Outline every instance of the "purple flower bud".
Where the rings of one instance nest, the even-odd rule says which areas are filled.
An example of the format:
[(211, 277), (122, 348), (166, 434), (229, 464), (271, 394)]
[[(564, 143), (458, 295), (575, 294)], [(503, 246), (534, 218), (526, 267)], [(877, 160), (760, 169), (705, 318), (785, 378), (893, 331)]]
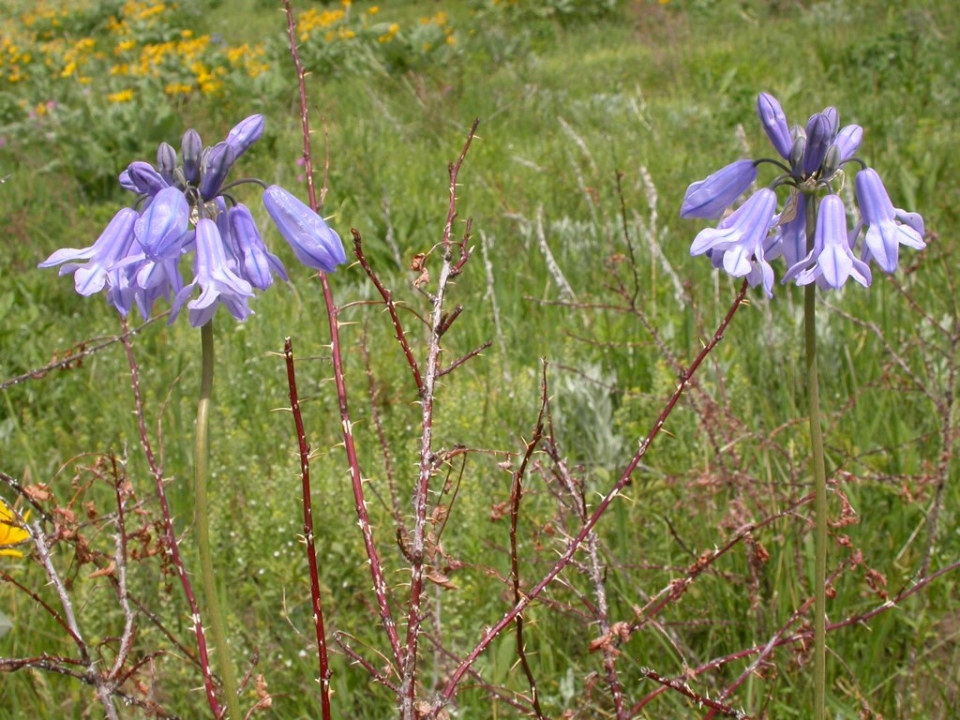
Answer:
[(126, 173), (129, 181), (137, 193), (144, 195), (154, 196), (161, 190), (169, 186), (169, 183), (148, 163), (140, 161), (135, 161), (128, 166)]
[(130, 176), (129, 167), (121, 172), (118, 178), (119, 179), (119, 183), (123, 189), (136, 193), (137, 191), (136, 187)]
[(177, 165), (177, 159), (176, 152), (172, 146), (165, 142), (161, 142), (158, 147), (157, 156), (157, 169), (165, 182), (169, 185), (173, 184), (173, 178)]
[(863, 133), (863, 129), (858, 125), (852, 124), (845, 127), (839, 131), (834, 142), (834, 146), (838, 149), (841, 163), (850, 159), (856, 152), (861, 144)]
[(218, 194), (223, 181), (234, 163), (236, 158), (236, 154), (232, 146), (226, 142), (221, 142), (204, 154), (201, 164), (199, 189), (202, 197), (207, 200), (213, 199)]
[(758, 98), (757, 105), (757, 113), (767, 135), (777, 152), (785, 159), (789, 159), (793, 141), (785, 116), (778, 101), (772, 96), (766, 93), (761, 93)]
[(273, 283), (273, 273), (285, 281), (289, 281), (284, 267), (279, 259), (268, 251), (264, 244), (252, 215), (246, 206), (240, 204), (229, 210), (227, 218), (230, 232), (240, 259), (240, 269), (238, 273), (259, 290), (264, 290)]
[(740, 195), (747, 190), (757, 177), (757, 168), (752, 160), (739, 160), (720, 169), (703, 180), (691, 184), (686, 191), (680, 214), (681, 218), (692, 218), (719, 219), (727, 207), (733, 204)]
[(203, 149), (201, 137), (197, 131), (191, 128), (187, 130), (183, 136), (181, 145), (182, 165), (184, 175), (186, 180), (191, 183), (196, 183), (199, 177), (199, 163), (201, 154)]
[(802, 161), (806, 148), (806, 135), (802, 128), (795, 126), (793, 133), (794, 141), (789, 158), (789, 162), (792, 169), (796, 170)]
[(821, 165), (821, 178), (826, 179), (832, 178), (838, 170), (840, 165), (841, 159), (840, 151), (835, 142), (828, 148)]
[(899, 246), (902, 244), (915, 249), (922, 249), (926, 246), (922, 238), (923, 222), (919, 215), (894, 208), (887, 192), (878, 174), (872, 168), (865, 168), (856, 175), (856, 194), (864, 223), (867, 227), (864, 240), (865, 248), (863, 255), (864, 260), (874, 259), (885, 272), (891, 273), (895, 271), (898, 263)]
[(824, 114), (819, 113), (812, 116), (808, 122), (806, 129), (807, 140), (803, 156), (802, 172), (807, 178), (818, 170), (823, 162), (827, 150), (833, 142), (834, 134), (831, 130), (831, 118)]
[(235, 153), (235, 157), (239, 157), (255, 142), (261, 137), (264, 129), (265, 121), (263, 116), (259, 114), (255, 114), (246, 118), (230, 130), (225, 141), (233, 147)]
[(824, 109), (821, 114), (826, 118), (828, 125), (828, 134), (835, 137), (839, 128), (839, 112), (835, 107), (831, 106)]
[(298, 199), (278, 186), (274, 185), (266, 189), (263, 196), (264, 205), (280, 233), (292, 248), (298, 260), (306, 266), (326, 272), (333, 272), (338, 265), (346, 262), (346, 257), (342, 243), (336, 232), (329, 228), (321, 217)]
[(135, 227), (135, 236), (148, 257), (155, 260), (178, 258), (188, 226), (190, 207), (182, 192), (178, 188), (168, 187), (157, 193), (152, 202), (137, 221)]

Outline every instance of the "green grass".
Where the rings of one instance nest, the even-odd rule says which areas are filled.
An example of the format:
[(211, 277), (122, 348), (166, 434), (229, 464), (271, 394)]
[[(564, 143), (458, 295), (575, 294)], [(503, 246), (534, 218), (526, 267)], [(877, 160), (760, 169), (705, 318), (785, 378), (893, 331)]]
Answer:
[[(447, 164), (457, 157), (474, 117), (481, 127), (460, 176), (457, 233), (472, 217), (474, 256), (450, 293), (466, 309), (446, 337), (446, 362), (490, 339), (494, 346), (440, 383), (436, 447), (471, 447), (443, 546), (463, 567), (450, 573), (458, 589), (428, 593), (442, 621), (432, 628), (455, 653), (464, 653), (510, 606), (507, 518), (491, 519), (493, 507), (508, 500), (510, 476), (498, 464), (522, 451), (536, 418), (542, 357), (547, 360), (557, 442), (591, 505), (608, 489), (676, 386), (676, 370), (633, 313), (564, 307), (536, 240), (538, 214), (554, 256), (582, 305), (619, 303), (610, 288), (614, 255), (625, 255), (617, 171), (640, 280), (638, 303), (679, 365), (688, 365), (733, 299), (737, 285), (688, 253), (699, 224), (677, 219), (685, 186), (742, 154), (738, 125), (754, 155), (768, 150), (753, 111), (757, 92), (772, 92), (794, 122), (829, 104), (866, 129), (861, 155), (882, 174), (897, 206), (921, 211), (932, 239), (923, 254), (905, 250), (895, 284), (877, 271), (869, 293), (856, 288), (823, 296), (820, 340), (828, 470), (856, 512), (856, 523), (834, 528), (829, 567), (850, 561), (827, 605), (833, 622), (882, 604), (867, 583), (882, 575), (892, 596), (912, 583), (927, 551), (926, 515), (934, 499), (943, 421), (935, 404), (953, 402), (956, 337), (957, 110), (957, 12), (949, 2), (862, 5), (838, 0), (820, 3), (627, 3), (615, 19), (563, 24), (529, 18), (515, 25), (475, 22), (469, 2), (443, 4), (463, 40), (456, 60), (401, 74), (309, 76), (316, 153), (329, 132), (330, 182), (324, 213), (345, 239), (356, 228), (374, 265), (410, 309), (426, 311), (406, 265), (441, 239), (448, 195)], [(318, 545), (328, 629), (343, 631), (373, 664), (387, 646), (376, 619), (343, 456), (320, 287), (273, 233), (267, 240), (289, 266), (292, 283), (260, 295), (246, 324), (218, 317), (212, 453), (215, 543), (239, 666), (257, 651), (278, 718), (319, 717), (308, 581), (302, 548), (296, 447), (280, 350), (285, 336), (294, 338), (304, 414), (312, 447)], [(599, 526), (612, 621), (621, 621), (743, 525), (778, 513), (809, 490), (799, 291), (779, 285), (769, 303), (755, 290), (657, 441), (631, 487)], [(125, 199), (119, 191), (91, 189), (55, 159), (65, 150), (38, 137), (0, 152), (0, 289), (0, 381), (34, 370), (82, 342), (119, 333), (117, 317), (101, 298), (78, 298), (69, 279), (34, 267), (57, 247), (88, 245)], [(810, 594), (813, 548), (806, 508), (755, 533), (756, 545), (740, 544), (624, 646), (616, 664), (631, 704), (656, 689), (640, 667), (672, 677), (715, 658), (766, 642)], [(120, 457), (146, 512), (157, 507), (139, 443), (123, 349), (115, 345), (75, 366), (5, 388), (0, 406), (0, 469), (27, 484), (47, 482), (61, 505), (94, 501), (101, 514), (111, 512), (111, 492), (89, 469), (100, 454)], [(946, 575), (893, 611), (829, 635), (829, 711), (839, 717), (946, 718), (960, 700), (954, 575)], [(420, 409), (392, 329), (380, 307), (348, 308), (342, 329), (352, 414), (368, 488), (389, 498), (359, 344), (366, 331), (381, 415), (405, 510), (417, 461)], [(191, 529), (191, 444), (198, 380), (199, 334), (181, 321), (169, 328), (160, 320), (135, 338), (150, 431), (162, 457), (188, 569), (196, 568)], [(583, 606), (569, 586), (557, 587), (525, 614), (528, 649), (548, 716), (602, 717), (612, 711), (599, 655), (587, 649), (600, 630), (581, 621)], [(268, 134), (244, 159), (244, 173), (296, 189), (300, 140), (290, 64), (279, 54), (274, 80), (242, 96), (175, 107), (172, 144), (187, 126), (215, 139), (248, 111), (267, 114)], [(529, 474), (520, 531), (523, 577), (530, 586), (551, 566), (577, 520), (557, 505), (550, 461), (540, 454), (543, 470)], [(811, 657), (789, 645), (728, 700), (754, 717), (809, 717)], [(77, 717), (100, 711), (89, 688), (63, 676), (24, 670), (3, 676), (0, 704), (16, 717)], [(198, 672), (142, 617), (137, 651), (167, 650), (146, 678), (158, 701), (184, 718), (206, 716)], [(0, 642), (0, 658), (75, 652), (60, 630), (11, 584), (0, 585), (0, 608), (16, 625)], [(333, 656), (335, 717), (385, 717), (394, 712), (392, 696), (341, 655)], [(269, 3), (249, 2), (217, 5), (199, 21), (234, 44), (284, 34), (283, 19)], [(191, 650), (188, 611), (175, 576), (161, 576), (154, 556), (134, 565), (132, 587)], [(83, 625), (93, 642), (120, 632), (115, 595), (63, 556)], [(396, 603), (402, 608), (408, 579), (389, 510), (371, 498), (370, 508)], [(528, 693), (510, 634), (503, 635), (475, 666), (487, 682)], [(956, 560), (958, 487), (947, 482), (931, 570)], [(457, 697), (461, 717), (520, 717), (471, 681)], [(376, 296), (358, 265), (330, 277), (340, 304)], [(749, 665), (749, 657), (689, 681), (700, 695), (716, 697)], [(645, 707), (638, 717), (702, 717), (682, 695), (668, 692)], [(440, 9), (432, 2), (383, 3), (379, 16), (406, 26)], [(0, 557), (2, 569), (53, 601), (37, 563)], [(452, 666), (423, 641), (423, 697)], [(657, 189), (656, 259), (642, 228), (652, 213), (641, 167)], [(109, 160), (113, 176), (134, 159), (150, 159), (158, 137)], [(486, 238), (500, 325), (494, 325), (480, 240)], [(97, 549), (109, 551), (111, 528), (85, 527)], [(875, 333), (847, 316), (873, 323), (904, 362), (897, 362)], [(585, 577), (571, 570), (563, 577), (582, 594), (591, 592)], [(424, 336), (412, 315), (403, 315), (419, 353)], [(949, 440), (947, 477), (956, 476), (955, 441)], [(956, 407), (945, 418), (955, 434)]]

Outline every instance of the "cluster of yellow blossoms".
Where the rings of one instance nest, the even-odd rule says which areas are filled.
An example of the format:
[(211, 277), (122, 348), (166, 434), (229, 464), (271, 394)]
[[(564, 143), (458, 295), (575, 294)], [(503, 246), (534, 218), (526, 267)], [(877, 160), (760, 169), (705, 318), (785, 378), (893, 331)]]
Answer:
[(144, 78), (155, 81), (168, 96), (193, 94), (216, 95), (223, 90), (225, 78), (234, 72), (253, 79), (269, 70), (264, 45), (228, 46), (209, 35), (195, 36), (190, 29), (179, 30), (179, 35), (170, 40), (171, 31), (175, 34), (177, 5), (159, 0), (128, 0), (117, 13), (106, 20), (106, 33), (91, 37), (74, 37), (69, 29), (83, 24), (72, 22), (79, 16), (97, 11), (89, 2), (70, 3), (69, 8), (52, 9), (39, 1), (31, 12), (18, 18), (8, 17), (2, 21), (3, 35), (0, 45), (0, 90), (5, 84), (20, 85), (30, 83), (41, 85), (48, 96), (57, 94), (52, 86), (60, 80), (87, 85), (94, 76), (104, 73), (112, 78), (106, 98), (111, 104), (133, 101)]

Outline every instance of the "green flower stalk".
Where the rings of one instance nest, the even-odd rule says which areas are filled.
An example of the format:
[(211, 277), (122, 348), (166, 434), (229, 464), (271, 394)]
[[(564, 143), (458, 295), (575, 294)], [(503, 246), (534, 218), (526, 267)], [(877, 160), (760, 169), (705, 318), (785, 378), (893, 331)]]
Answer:
[[(229, 651), (214, 570), (209, 525), (211, 510), (208, 497), (209, 420), (214, 371), (213, 318), (220, 305), (241, 322), (253, 313), (248, 302), (255, 297), (254, 289), (263, 291), (273, 284), (274, 276), (288, 280), (284, 266), (267, 248), (248, 208), (234, 198), (233, 190), (243, 183), (261, 187), (264, 206), (299, 261), (308, 267), (330, 273), (347, 261), (341, 239), (316, 212), (281, 188), (256, 180), (225, 183), (234, 164), (262, 135), (265, 121), (262, 115), (251, 115), (235, 126), (223, 141), (204, 149), (199, 133), (191, 129), (182, 136), (180, 156), (167, 142), (159, 145), (156, 166), (140, 161), (131, 163), (119, 176), (120, 185), (135, 195), (130, 207), (121, 209), (93, 245), (82, 249), (66, 248), (54, 252), (40, 267), (60, 266), (60, 275), (73, 273), (77, 293), (86, 296), (106, 290), (107, 300), (125, 318), (135, 305), (147, 319), (158, 299), (170, 300), (171, 324), (186, 306), (189, 324), (201, 328), (201, 378), (195, 437), (195, 523), (207, 617), (222, 680), (229, 720), (242, 720), (237, 681)], [(211, 690), (211, 710), (218, 712)], [(202, 668), (209, 682), (210, 668)]]
[[(871, 261), (887, 274), (897, 270), (900, 245), (923, 250), (924, 225), (921, 216), (894, 207), (878, 174), (855, 156), (864, 132), (858, 124), (840, 128), (838, 111), (831, 106), (810, 117), (805, 127), (790, 127), (777, 100), (762, 92), (757, 101), (757, 116), (779, 157), (736, 161), (688, 187), (680, 212), (683, 218), (719, 219), (718, 227), (703, 229), (692, 242), (691, 255), (706, 255), (715, 267), (758, 286), (772, 299), (775, 274), (771, 262), (783, 256), (787, 267), (781, 281), (804, 286), (806, 377), (812, 465), (815, 493), (814, 645), (814, 720), (824, 720), (826, 687), (825, 616), (826, 612), (827, 488), (820, 415), (816, 333), (816, 288), (840, 290), (850, 278), (867, 289), (872, 283)], [(768, 187), (759, 189), (733, 211), (728, 211), (756, 180), (760, 164), (771, 164), (780, 172)], [(863, 218), (848, 230), (848, 209), (838, 192), (848, 172), (856, 171), (855, 189), (858, 208), (850, 208), (850, 216)], [(777, 191), (788, 188), (782, 207), (778, 203)]]
[(214, 348), (212, 319), (201, 327), (201, 378), (195, 435), (194, 479), (195, 497), (195, 523), (202, 579), (207, 615), (223, 684), (224, 699), (230, 719), (242, 719), (238, 698), (236, 677), (228, 648), (214, 572), (208, 519), (210, 514), (207, 489), (209, 449), (209, 419), (214, 373)]

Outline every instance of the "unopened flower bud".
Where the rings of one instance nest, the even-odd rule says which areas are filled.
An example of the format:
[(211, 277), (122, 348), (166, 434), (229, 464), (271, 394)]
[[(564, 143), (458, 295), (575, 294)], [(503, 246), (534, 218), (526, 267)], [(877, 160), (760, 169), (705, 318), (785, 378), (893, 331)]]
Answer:
[(201, 163), (200, 182), (199, 188), (202, 197), (208, 200), (216, 197), (225, 178), (235, 161), (236, 155), (232, 146), (225, 141), (204, 152)]
[(825, 179), (831, 178), (838, 170), (841, 159), (841, 155), (838, 146), (834, 143), (828, 149), (821, 166), (822, 177)]
[(767, 93), (761, 93), (758, 98), (757, 107), (757, 113), (767, 135), (777, 152), (785, 159), (789, 159), (793, 143), (787, 123), (786, 118), (778, 101)]
[(806, 143), (807, 140), (804, 132), (798, 128), (794, 129), (794, 143), (789, 158), (791, 168), (798, 168), (800, 165), (805, 153)]
[(200, 157), (203, 149), (201, 137), (197, 131), (191, 128), (186, 131), (182, 138), (181, 149), (183, 173), (186, 180), (190, 183), (196, 183), (199, 178)]
[(245, 119), (232, 128), (228, 134), (225, 142), (229, 144), (233, 147), (235, 153), (235, 157), (238, 157), (255, 142), (260, 138), (263, 132), (265, 123), (263, 116), (259, 114), (255, 114)]
[(165, 142), (161, 142), (158, 148), (157, 155), (157, 169), (162, 177), (168, 185), (173, 183), (174, 175), (177, 165), (177, 157), (176, 152), (172, 146)]
[(347, 262), (342, 243), (337, 233), (330, 229), (321, 217), (298, 199), (282, 188), (274, 185), (267, 188), (263, 196), (263, 203), (277, 228), (293, 250), (298, 260), (306, 266), (326, 272), (333, 272), (338, 265)]
[(835, 134), (831, 131), (832, 121), (831, 116), (819, 113), (812, 116), (808, 122), (806, 130), (807, 140), (803, 156), (802, 170), (804, 175), (809, 177), (819, 170), (823, 162), (827, 150), (833, 142)]
[(126, 179), (137, 193), (144, 195), (154, 196), (161, 190), (168, 187), (168, 183), (149, 163), (141, 161), (135, 161), (129, 165), (126, 171)]

